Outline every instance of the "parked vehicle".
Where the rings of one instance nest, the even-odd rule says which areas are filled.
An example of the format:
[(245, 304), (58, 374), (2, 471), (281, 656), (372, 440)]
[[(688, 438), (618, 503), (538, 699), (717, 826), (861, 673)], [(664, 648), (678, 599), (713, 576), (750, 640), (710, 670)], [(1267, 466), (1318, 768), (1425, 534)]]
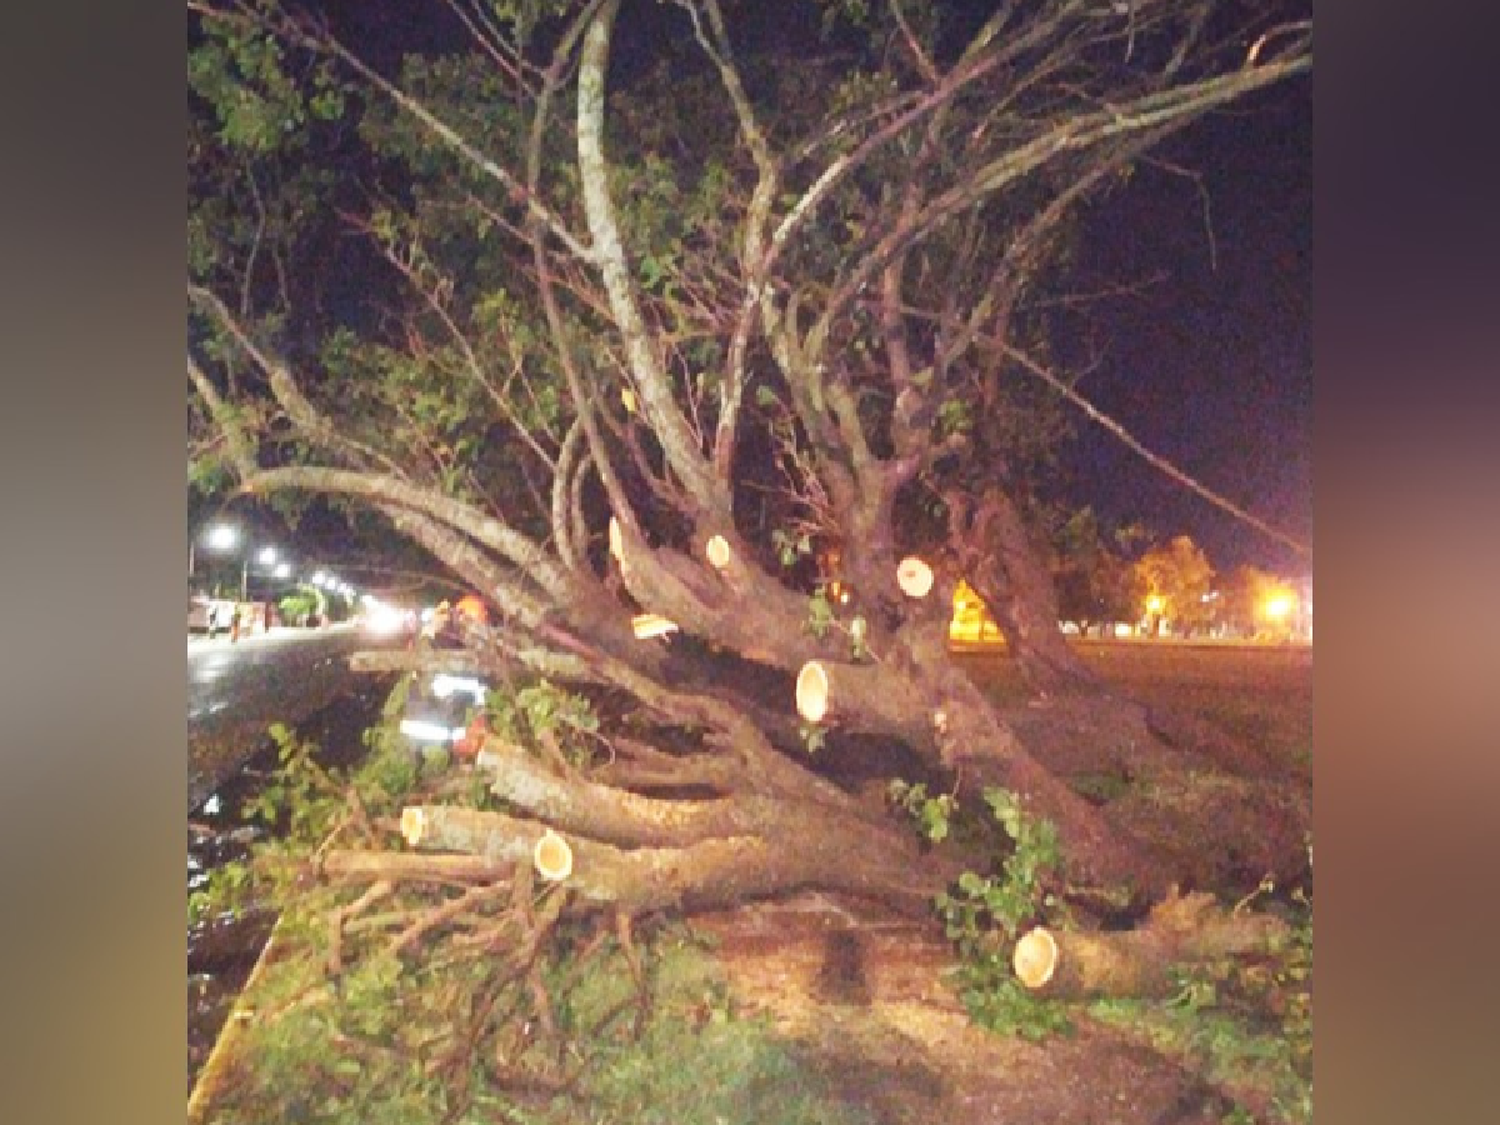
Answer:
[(188, 604), (188, 634), (206, 633), (210, 626), (210, 613), (212, 605), (212, 600), (202, 595), (190, 594)]
[(216, 598), (200, 594), (190, 594), (188, 606), (188, 635), (199, 634), (212, 638), (230, 632), (232, 616), (237, 604), (232, 600)]

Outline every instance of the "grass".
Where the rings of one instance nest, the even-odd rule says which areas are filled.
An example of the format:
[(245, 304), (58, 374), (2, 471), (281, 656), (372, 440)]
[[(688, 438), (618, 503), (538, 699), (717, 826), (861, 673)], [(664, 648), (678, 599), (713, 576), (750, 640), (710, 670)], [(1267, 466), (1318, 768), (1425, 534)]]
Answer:
[(1268, 1118), (1300, 1125), (1310, 1125), (1312, 1118), (1311, 1060), (1281, 1029), (1234, 1012), (1211, 1008), (1206, 1010), (1181, 1004), (1112, 999), (1093, 1002), (1088, 1013), (1103, 1023), (1112, 1025), (1149, 1044), (1153, 1049), (1178, 1060), (1232, 1096), (1238, 1105), (1236, 1121), (1252, 1122)]
[[(794, 1044), (776, 1038), (762, 1019), (742, 1019), (734, 1012), (718, 969), (703, 952), (681, 941), (659, 944), (654, 958), (654, 1015), (639, 1042), (622, 1036), (614, 1043), (596, 1043), (597, 1062), (578, 1096), (535, 1120), (546, 1125), (580, 1125), (584, 1122), (628, 1122), (640, 1125), (750, 1125), (773, 1121), (794, 1125), (861, 1125), (871, 1119), (844, 1103), (828, 1078), (800, 1054)], [(622, 1001), (628, 977), (594, 974), (577, 1002), (598, 1012)]]
[(648, 949), (652, 1007), (639, 1035), (633, 1032), (636, 993), (625, 959), (617, 950), (565, 986), (566, 965), (553, 966), (555, 1015), (568, 1043), (564, 1067), (576, 1080), (561, 1094), (511, 1093), (485, 1081), (476, 1063), (474, 1098), (456, 1114), (441, 1083), (422, 1080), (419, 1067), (372, 1067), (335, 1046), (348, 1034), (386, 1038), (385, 1017), (391, 1008), (424, 1003), (389, 973), (355, 973), (332, 1004), (314, 960), (295, 957), (271, 970), (256, 1000), (262, 1012), (302, 1007), (249, 1034), (248, 1079), (225, 1098), (212, 1119), (219, 1125), (274, 1119), (376, 1125), (474, 1125), (510, 1122), (519, 1125), (759, 1125), (771, 1121), (793, 1125), (865, 1125), (874, 1120), (842, 1099), (830, 1076), (801, 1054), (797, 1045), (777, 1038), (763, 1019), (743, 1018), (735, 1011), (716, 961), (698, 944), (667, 935)]

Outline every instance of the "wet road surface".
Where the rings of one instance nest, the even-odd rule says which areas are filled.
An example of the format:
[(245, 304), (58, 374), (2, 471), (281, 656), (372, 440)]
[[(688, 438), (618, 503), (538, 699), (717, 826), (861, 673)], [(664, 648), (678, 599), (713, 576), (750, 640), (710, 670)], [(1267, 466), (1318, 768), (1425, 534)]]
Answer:
[(192, 813), (250, 757), (266, 744), (268, 727), (275, 721), (293, 725), (331, 704), (340, 695), (354, 689), (361, 678), (348, 669), (348, 657), (357, 650), (395, 646), (399, 642), (373, 636), (351, 625), (336, 625), (321, 629), (277, 629), (237, 640), (197, 638), (188, 640), (188, 813)]

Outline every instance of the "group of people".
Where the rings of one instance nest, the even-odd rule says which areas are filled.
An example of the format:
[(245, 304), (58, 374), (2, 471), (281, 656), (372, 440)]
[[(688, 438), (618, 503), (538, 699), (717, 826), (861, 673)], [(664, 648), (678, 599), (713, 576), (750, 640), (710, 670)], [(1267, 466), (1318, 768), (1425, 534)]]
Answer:
[(211, 606), (208, 611), (207, 634), (210, 639), (216, 638), (221, 631), (228, 631), (231, 642), (235, 642), (239, 639), (242, 621), (241, 610), (236, 606), (232, 610), (227, 607)]
[(464, 647), (464, 633), (466, 623), (487, 624), (489, 619), (488, 609), (479, 598), (471, 594), (460, 598), (455, 605), (445, 599), (438, 604), (431, 618), (422, 628), (416, 639), (417, 644), (442, 649), (455, 649)]

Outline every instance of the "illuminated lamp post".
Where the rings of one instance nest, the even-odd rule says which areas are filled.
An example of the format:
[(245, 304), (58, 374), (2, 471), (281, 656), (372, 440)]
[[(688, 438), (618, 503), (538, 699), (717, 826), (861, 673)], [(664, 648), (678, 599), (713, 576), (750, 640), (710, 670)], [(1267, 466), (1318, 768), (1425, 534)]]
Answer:
[(1158, 636), (1160, 623), (1160, 616), (1165, 606), (1164, 600), (1160, 595), (1152, 594), (1147, 597), (1145, 604), (1150, 623), (1150, 636)]
[[(269, 569), (274, 568), (278, 558), (278, 551), (273, 547), (267, 546), (260, 549), (256, 556), (256, 561), (263, 567)], [(242, 563), (240, 601), (248, 602), (248, 575), (250, 563), (248, 552)]]
[[(218, 524), (211, 527), (204, 535), (205, 544), (213, 551), (223, 553), (232, 550), (238, 543), (240, 534), (237, 528), (228, 524)], [(190, 537), (189, 546), (189, 575), (190, 581), (196, 574), (196, 537)]]
[(1263, 608), (1263, 613), (1274, 629), (1284, 628), (1287, 620), (1294, 609), (1295, 599), (1291, 594), (1284, 592), (1277, 592), (1268, 598)]

